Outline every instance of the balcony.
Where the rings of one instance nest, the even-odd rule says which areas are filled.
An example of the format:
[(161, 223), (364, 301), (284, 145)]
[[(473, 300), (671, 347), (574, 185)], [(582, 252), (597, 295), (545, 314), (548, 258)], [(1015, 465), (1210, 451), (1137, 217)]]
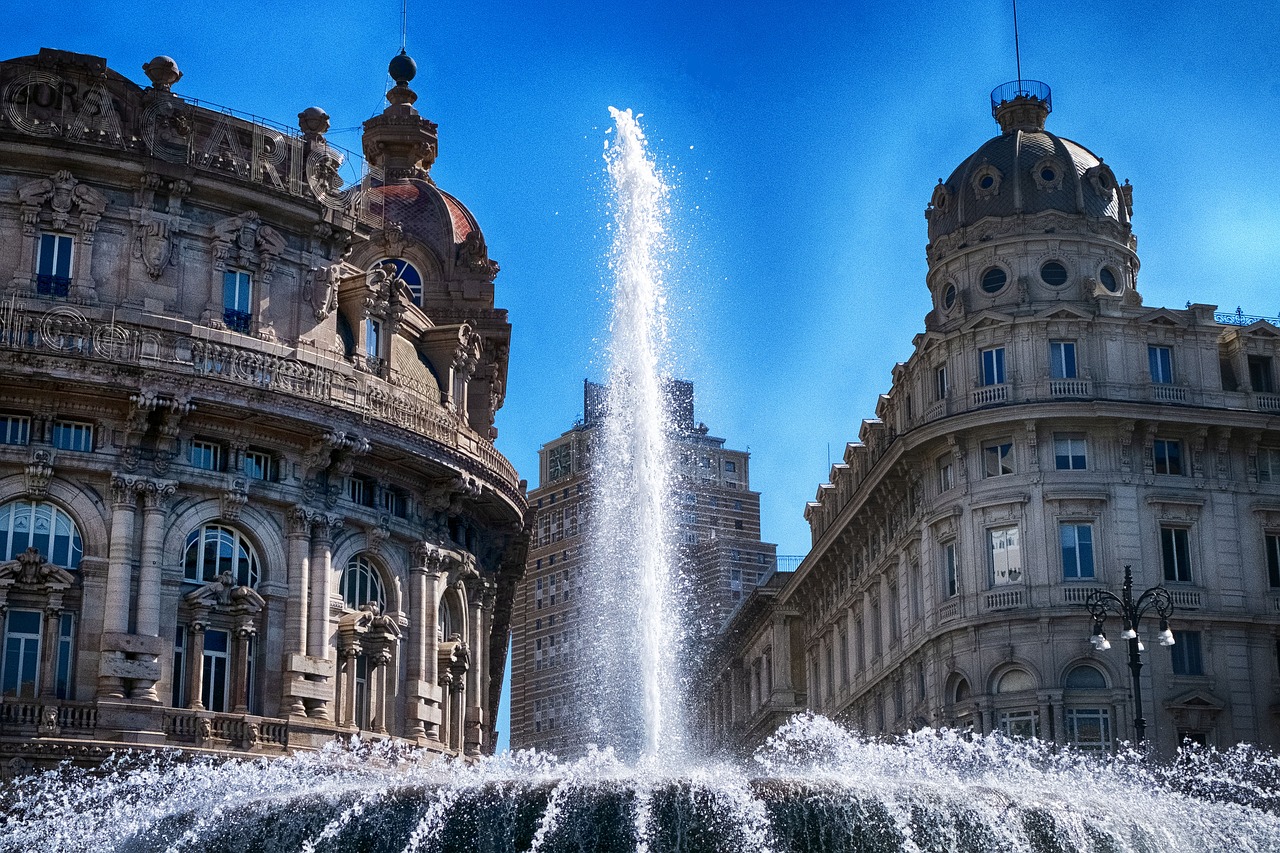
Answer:
[(1202, 596), (1200, 591), (1196, 590), (1170, 589), (1169, 592), (1171, 601), (1175, 607), (1180, 610), (1189, 610), (1200, 609), (1202, 606)]
[(981, 387), (976, 389), (972, 393), (972, 406), (977, 407), (1006, 403), (1009, 398), (1009, 384), (1000, 384)]
[(1154, 384), (1150, 386), (1151, 400), (1158, 402), (1181, 403), (1186, 403), (1188, 398), (1188, 393), (1185, 387), (1163, 384)]
[(38, 295), (64, 298), (69, 296), (71, 283), (69, 277), (43, 274), (36, 276), (36, 291)]
[(995, 591), (986, 594), (984, 602), (985, 609), (989, 611), (1013, 609), (1024, 607), (1024, 591), (1020, 589)]
[(1069, 604), (1084, 604), (1090, 595), (1094, 592), (1099, 590), (1099, 587), (1078, 585), (1063, 586), (1063, 602)]
[(952, 599), (942, 604), (938, 611), (939, 621), (944, 622), (952, 620), (956, 618), (960, 615), (960, 603), (958, 599)]
[(1089, 398), (1093, 397), (1092, 382), (1088, 380), (1078, 379), (1050, 379), (1049, 388), (1050, 396), (1055, 399), (1066, 398), (1070, 399)]
[(249, 334), (252, 329), (253, 318), (252, 314), (231, 309), (224, 309), (223, 319), (226, 326), (229, 330), (243, 334)]

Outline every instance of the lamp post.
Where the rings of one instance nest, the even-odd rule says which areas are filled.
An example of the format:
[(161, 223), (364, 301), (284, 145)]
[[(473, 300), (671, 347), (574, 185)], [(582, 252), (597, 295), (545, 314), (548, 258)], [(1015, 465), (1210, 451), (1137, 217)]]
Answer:
[(1167, 620), (1174, 610), (1168, 591), (1162, 585), (1147, 589), (1135, 601), (1133, 597), (1133, 580), (1131, 566), (1126, 564), (1124, 580), (1120, 597), (1106, 590), (1093, 590), (1084, 602), (1093, 620), (1093, 633), (1091, 640), (1096, 650), (1105, 651), (1111, 646), (1103, 630), (1107, 614), (1119, 615), (1124, 625), (1121, 637), (1129, 643), (1129, 667), (1131, 672), (1135, 711), (1136, 742), (1140, 744), (1145, 740), (1146, 721), (1144, 717), (1140, 679), (1142, 664), (1141, 653), (1145, 648), (1138, 636), (1139, 621), (1150, 610), (1160, 617), (1160, 631), (1157, 638), (1161, 646), (1173, 646), (1175, 641)]

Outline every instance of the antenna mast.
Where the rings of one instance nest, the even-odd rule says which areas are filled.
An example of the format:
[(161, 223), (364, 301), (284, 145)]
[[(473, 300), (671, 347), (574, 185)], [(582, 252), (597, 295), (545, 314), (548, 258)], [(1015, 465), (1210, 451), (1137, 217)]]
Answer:
[[(406, 52), (407, 17), (407, 0), (402, 0), (401, 31), (401, 53)], [(1015, 5), (1015, 31), (1016, 29), (1016, 3)]]
[(1020, 91), (1022, 82), (1020, 63), (1020, 50), (1018, 29), (1017, 16), (1017, 7), (1016, 0), (1012, 0), (1014, 29), (1015, 41), (1015, 56), (1017, 72), (1018, 86)]

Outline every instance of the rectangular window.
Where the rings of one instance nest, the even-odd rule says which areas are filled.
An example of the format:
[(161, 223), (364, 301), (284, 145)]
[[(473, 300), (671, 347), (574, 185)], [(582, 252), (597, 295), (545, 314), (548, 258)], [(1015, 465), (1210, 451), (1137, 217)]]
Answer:
[(244, 473), (250, 478), (263, 481), (274, 482), (278, 480), (278, 463), (274, 456), (266, 451), (249, 449), (244, 456)]
[(1158, 474), (1183, 475), (1184, 471), (1181, 459), (1180, 441), (1164, 439), (1155, 439), (1153, 443), (1153, 454), (1154, 472)]
[(68, 296), (70, 291), (73, 242), (72, 236), (57, 234), (41, 234), (38, 246), (36, 292), (41, 295), (64, 297)]
[(1280, 482), (1280, 449), (1274, 448), (1259, 448), (1257, 456), (1257, 468), (1258, 480), (1265, 483)]
[(42, 615), (39, 611), (9, 610), (6, 617), (3, 656), (0, 660), (0, 696), (5, 698), (34, 699), (37, 695), (37, 677), (39, 665)]
[(900, 621), (900, 599), (898, 586), (895, 584), (889, 587), (889, 637), (891, 642), (895, 642), (899, 639), (901, 634)]
[(882, 654), (883, 646), (883, 623), (881, 617), (881, 611), (879, 599), (873, 599), (871, 603), (870, 620), (870, 624), (873, 656), (877, 658)]
[(365, 347), (367, 357), (374, 359), (380, 359), (382, 350), (381, 347), (381, 340), (382, 322), (372, 317), (366, 318), (366, 325), (365, 329), (366, 333)]
[(736, 473), (736, 462), (732, 461), (724, 461), (724, 471), (728, 473)]
[(937, 368), (935, 372), (935, 399), (940, 401), (947, 399), (949, 388), (946, 364)]
[(1105, 751), (1110, 749), (1111, 742), (1109, 709), (1086, 709), (1068, 708), (1066, 714), (1067, 741), (1079, 749)]
[(396, 488), (387, 487), (382, 490), (381, 495), (381, 506), (383, 510), (398, 518), (403, 518), (407, 517), (407, 500), (405, 494)]
[(172, 674), (172, 708), (186, 708), (185, 684), (187, 680), (185, 673), (186, 645), (186, 625), (177, 625), (175, 635)]
[(1014, 473), (1012, 453), (1013, 444), (1011, 440), (1007, 440), (983, 446), (984, 477), (990, 477), (1008, 475)]
[(986, 386), (1005, 384), (1005, 351), (1003, 347), (981, 350), (981, 384)]
[(89, 423), (70, 421), (55, 421), (53, 428), (53, 446), (59, 449), (72, 451), (91, 452), (94, 448), (94, 429), (93, 424)]
[(855, 622), (854, 629), (855, 657), (855, 661), (858, 671), (862, 671), (865, 667), (865, 651), (864, 628), (862, 619), (858, 618)]
[(1149, 369), (1152, 383), (1159, 384), (1173, 384), (1172, 361), (1172, 351), (1170, 347), (1152, 345), (1148, 347)]
[(252, 294), (252, 282), (250, 272), (231, 270), (224, 272), (224, 292), (223, 297), (224, 321), (228, 329), (242, 334), (251, 332), (252, 318), (251, 304)]
[(29, 418), (22, 416), (0, 416), (0, 444), (15, 445), (25, 445), (29, 443), (30, 425)]
[(1020, 582), (1022, 572), (1019, 533), (1017, 526), (988, 529), (989, 559), (993, 585), (1005, 585)]
[(1274, 588), (1280, 588), (1280, 535), (1270, 533), (1265, 535), (1265, 546), (1268, 571), (1269, 587)]
[(211, 471), (223, 471), (223, 449), (218, 443), (197, 439), (191, 441), (190, 450), (190, 462), (194, 467)]
[(1077, 377), (1076, 352), (1076, 342), (1058, 340), (1050, 342), (1050, 377), (1054, 379), (1072, 379)]
[(74, 627), (75, 618), (73, 614), (64, 612), (59, 617), (59, 626), (57, 656), (55, 674), (55, 697), (61, 699), (72, 699), (74, 687), (73, 677), (75, 644), (74, 639)]
[(847, 633), (842, 629), (839, 634), (839, 659), (840, 673), (839, 671), (840, 683), (843, 685), (848, 683), (850, 675), (849, 670), (849, 660), (848, 637)]
[(1204, 674), (1201, 651), (1201, 634), (1197, 631), (1173, 631), (1175, 644), (1170, 647), (1173, 674), (1187, 676), (1198, 676)]
[(999, 730), (1007, 737), (1028, 739), (1038, 737), (1038, 711), (1031, 710), (1029, 711), (1013, 711), (1001, 712), (999, 716)]
[(1168, 582), (1192, 582), (1192, 575), (1189, 548), (1189, 532), (1188, 528), (1161, 526), (1160, 531), (1164, 580)]
[(955, 597), (958, 593), (958, 579), (956, 545), (953, 541), (943, 546), (944, 586), (946, 597)]
[(954, 487), (954, 471), (950, 455), (940, 457), (937, 464), (938, 472), (939, 493), (948, 491)]
[(829, 700), (835, 693), (834, 651), (830, 639), (825, 643), (824, 658), (826, 681), (826, 696)]
[(208, 629), (205, 633), (202, 667), (203, 703), (207, 710), (215, 712), (226, 712), (230, 681), (230, 647), (229, 632), (220, 630)]
[(358, 505), (369, 507), (374, 506), (374, 500), (376, 489), (376, 484), (368, 478), (357, 476), (348, 477), (347, 490), (349, 499)]
[(1085, 438), (1083, 434), (1055, 434), (1054, 440), (1055, 466), (1056, 470), (1085, 470), (1087, 466), (1087, 447)]
[(1250, 355), (1248, 359), (1248, 365), (1251, 388), (1256, 393), (1274, 393), (1275, 384), (1273, 379), (1272, 358), (1265, 356), (1256, 356)]
[(1095, 578), (1092, 525), (1087, 523), (1065, 523), (1060, 525), (1060, 540), (1064, 580), (1091, 579)]

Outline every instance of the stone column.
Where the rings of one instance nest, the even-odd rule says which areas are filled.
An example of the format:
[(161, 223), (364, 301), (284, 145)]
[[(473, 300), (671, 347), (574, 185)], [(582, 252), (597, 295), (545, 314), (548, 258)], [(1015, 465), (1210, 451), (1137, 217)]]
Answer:
[(386, 735), (386, 702), (390, 679), (388, 677), (392, 655), (390, 649), (383, 648), (370, 657), (369, 685), (370, 695), (370, 727), (373, 732)]
[[(203, 615), (196, 615), (188, 622), (185, 661), (187, 669), (186, 676), (188, 708), (197, 711), (204, 710), (203, 699), (203, 673), (204, 645), (206, 625)], [(174, 677), (180, 677), (175, 672)]]
[[(793, 683), (790, 670), (791, 664), (791, 654), (790, 621), (788, 615), (778, 612), (774, 617), (772, 628), (772, 645), (773, 649), (771, 682), (774, 689), (780, 691), (793, 691)], [(785, 704), (789, 705), (795, 700), (787, 698)]]
[(232, 634), (231, 665), (232, 672), (231, 705), (233, 713), (245, 714), (249, 712), (248, 679), (250, 644), (251, 638), (256, 634), (256, 630), (252, 624), (241, 624), (236, 626)]
[(311, 525), (310, 514), (303, 507), (293, 507), (288, 514), (287, 550), (288, 568), (288, 599), (285, 623), (285, 655), (293, 654), (306, 655), (308, 650), (307, 639), (308, 600), (309, 586)]
[(42, 631), (42, 651), (39, 698), (44, 699), (54, 699), (56, 695), (56, 677), (58, 652), (59, 626), (62, 608), (50, 607), (45, 610)]
[[(422, 642), (424, 646), (421, 681), (435, 689), (437, 709), (442, 714), (447, 700), (441, 697), (439, 690), (439, 638), (438, 607), (441, 594), (442, 572), (442, 561), (438, 561), (433, 564), (428, 564), (428, 570), (423, 573), (423, 615)], [(443, 740), (442, 734), (443, 722), (438, 725), (428, 722), (424, 725), (426, 736), (439, 741)]]
[(452, 747), (452, 736), (451, 727), (452, 723), (451, 710), (451, 699), (452, 677), (451, 673), (446, 672), (439, 675), (438, 686), (441, 692), (441, 721), (439, 735), (439, 739), (445, 747)]
[(434, 679), (427, 681), (426, 674), (429, 645), (427, 631), (434, 620), (428, 618), (427, 609), (435, 609), (427, 595), (429, 583), (427, 579), (430, 554), (427, 543), (420, 543), (415, 552), (416, 561), (409, 567), (408, 580), (408, 611), (409, 624), (406, 667), (410, 690), (406, 698), (407, 706), (407, 737), (419, 739), (426, 737), (428, 725), (424, 719), (428, 698), (423, 695), (426, 686), (434, 683)]
[[(340, 676), (339, 697), (338, 724), (348, 726), (355, 725), (356, 719), (355, 708), (356, 694), (355, 687), (357, 664), (360, 650), (357, 646), (343, 650), (343, 668)], [(365, 687), (368, 689), (368, 680)]]
[[(113, 476), (111, 482), (113, 505), (109, 550), (109, 560), (103, 609), (104, 615), (103, 634), (127, 634), (129, 630), (129, 608), (132, 580), (132, 568), (135, 524), (137, 509), (137, 481), (131, 477)], [(98, 698), (124, 698), (124, 682), (119, 676), (99, 675)], [(123, 655), (118, 652), (104, 650), (104, 665), (113, 659), (122, 659)]]
[[(308, 617), (306, 643), (308, 656), (320, 661), (333, 662), (334, 656), (328, 642), (330, 628), (329, 609), (332, 586), (331, 555), (332, 530), (339, 526), (340, 520), (335, 516), (313, 516), (311, 548)], [(322, 699), (309, 701), (307, 714), (314, 718), (327, 720), (332, 718), (328, 702)]]
[(468, 608), (467, 643), (471, 652), (470, 664), (466, 672), (465, 689), (467, 703), (465, 707), (465, 751), (467, 755), (479, 755), (482, 736), (483, 710), (480, 704), (480, 685), (483, 665), (482, 612), (483, 581), (478, 580), (468, 586)]
[[(163, 537), (168, 500), (176, 490), (175, 482), (149, 481), (144, 492), (144, 508), (139, 583), (135, 621), (135, 634), (147, 637), (159, 637)], [(148, 679), (136, 679), (129, 698), (155, 702), (160, 702), (154, 682)]]
[(455, 674), (452, 684), (452, 693), (450, 700), (452, 708), (450, 716), (454, 722), (451, 747), (461, 755), (464, 750), (464, 711), (466, 698), (466, 679), (463, 674)]

